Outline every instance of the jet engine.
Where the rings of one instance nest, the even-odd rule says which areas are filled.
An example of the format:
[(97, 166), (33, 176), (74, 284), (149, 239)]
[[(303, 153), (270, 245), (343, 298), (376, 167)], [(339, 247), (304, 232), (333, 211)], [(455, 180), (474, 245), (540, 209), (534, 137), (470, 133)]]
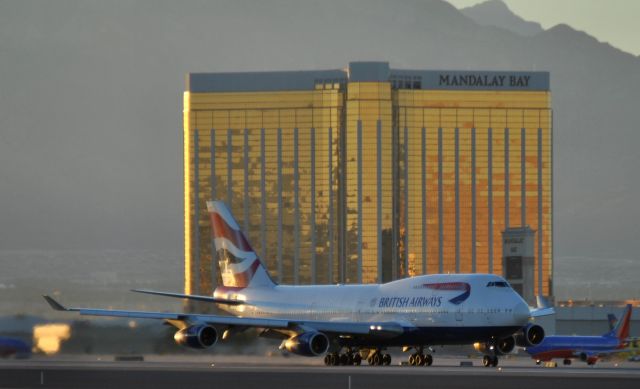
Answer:
[(320, 332), (306, 332), (287, 339), (284, 343), (284, 347), (287, 351), (304, 356), (317, 356), (326, 353), (329, 347), (329, 340), (327, 336)]
[(529, 347), (537, 345), (541, 343), (544, 338), (545, 334), (544, 330), (541, 326), (534, 324), (529, 324), (522, 328), (515, 336), (515, 341), (517, 346), (522, 347)]
[(598, 358), (597, 356), (589, 355), (588, 354), (583, 352), (583, 353), (580, 354), (580, 360), (587, 363), (589, 365), (593, 365), (597, 362)]
[(481, 353), (488, 354), (503, 355), (508, 354), (514, 350), (515, 346), (515, 338), (512, 336), (510, 336), (499, 340), (495, 342), (481, 343), (475, 343), (474, 346), (475, 350)]
[(218, 336), (217, 330), (213, 327), (206, 325), (194, 325), (183, 329), (175, 333), (174, 338), (177, 344), (198, 349), (203, 349), (211, 347), (217, 342)]

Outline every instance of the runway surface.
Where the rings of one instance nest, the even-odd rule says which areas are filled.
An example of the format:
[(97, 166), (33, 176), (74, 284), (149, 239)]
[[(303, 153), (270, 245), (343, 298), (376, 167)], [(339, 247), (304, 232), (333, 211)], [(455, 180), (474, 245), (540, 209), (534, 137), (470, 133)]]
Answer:
[(589, 367), (578, 364), (569, 367), (547, 368), (535, 366), (531, 360), (507, 361), (500, 368), (483, 368), (476, 359), (473, 367), (461, 367), (457, 359), (440, 359), (438, 364), (430, 367), (389, 366), (385, 367), (362, 366), (358, 367), (326, 367), (314, 360), (295, 358), (288, 360), (279, 357), (275, 362), (266, 358), (242, 362), (243, 357), (229, 358), (221, 357), (189, 361), (167, 358), (142, 362), (115, 362), (111, 356), (109, 360), (83, 360), (79, 359), (63, 360), (53, 360), (45, 359), (0, 361), (0, 388), (173, 388), (228, 388), (232, 389), (249, 388), (271, 389), (280, 388), (364, 388), (493, 388), (540, 389), (560, 387), (577, 387), (582, 389), (614, 387), (619, 388), (640, 388), (640, 365), (625, 363), (619, 366), (609, 363)]

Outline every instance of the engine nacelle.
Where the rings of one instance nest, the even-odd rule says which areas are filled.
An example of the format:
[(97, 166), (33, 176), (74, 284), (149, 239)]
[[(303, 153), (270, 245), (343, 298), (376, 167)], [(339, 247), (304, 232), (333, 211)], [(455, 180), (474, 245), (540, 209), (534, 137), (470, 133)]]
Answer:
[(475, 350), (481, 353), (488, 354), (503, 355), (511, 353), (515, 347), (516, 342), (514, 336), (510, 336), (499, 340), (494, 343), (493, 342), (487, 343), (475, 343), (474, 346)]
[(593, 365), (597, 362), (598, 358), (598, 356), (596, 355), (591, 355), (591, 356), (583, 352), (583, 353), (580, 354), (580, 360), (587, 363), (589, 365)]
[(195, 325), (183, 329), (175, 333), (174, 338), (177, 344), (198, 349), (205, 349), (211, 347), (217, 342), (218, 336), (217, 330), (213, 327), (206, 325)]
[(544, 330), (541, 326), (534, 324), (529, 324), (522, 328), (515, 336), (516, 345), (520, 347), (529, 347), (537, 345), (541, 343), (544, 338), (545, 334)]
[(320, 332), (306, 332), (286, 340), (283, 347), (288, 351), (303, 356), (317, 356), (326, 353), (330, 344), (328, 337)]

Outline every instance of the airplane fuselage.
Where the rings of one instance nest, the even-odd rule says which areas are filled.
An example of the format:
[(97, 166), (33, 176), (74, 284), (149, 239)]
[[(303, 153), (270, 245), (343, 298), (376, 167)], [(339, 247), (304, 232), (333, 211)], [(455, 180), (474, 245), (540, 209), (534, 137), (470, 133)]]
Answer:
[(622, 347), (619, 338), (608, 336), (546, 336), (539, 345), (527, 348), (527, 352), (534, 358), (539, 360), (546, 361), (556, 358), (579, 358), (583, 352), (585, 356), (602, 354), (616, 350)]
[[(530, 316), (529, 308), (522, 298), (500, 277), (487, 274), (466, 274), (444, 275), (420, 275), (383, 284), (355, 285), (287, 286), (281, 284), (273, 288), (238, 289), (221, 287), (215, 290), (215, 297), (246, 301), (243, 305), (225, 307), (229, 312), (242, 317), (271, 317), (344, 322), (400, 322), (404, 330), (402, 336), (378, 339), (376, 343), (390, 346), (413, 344), (460, 344), (485, 341), (509, 336), (527, 324)], [(362, 342), (371, 343), (371, 339), (363, 339)]]

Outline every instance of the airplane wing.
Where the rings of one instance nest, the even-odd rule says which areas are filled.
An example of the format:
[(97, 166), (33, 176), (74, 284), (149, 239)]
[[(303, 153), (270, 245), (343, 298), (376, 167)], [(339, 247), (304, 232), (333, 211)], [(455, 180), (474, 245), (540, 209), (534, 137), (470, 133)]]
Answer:
[(405, 332), (402, 324), (395, 322), (357, 322), (339, 321), (295, 320), (275, 318), (240, 317), (221, 315), (181, 313), (172, 313), (145, 311), (119, 310), (113, 310), (86, 308), (67, 308), (46, 294), (44, 298), (54, 310), (61, 311), (77, 312), (82, 315), (150, 319), (158, 319), (170, 322), (203, 323), (215, 325), (234, 327), (249, 327), (290, 331), (300, 333), (311, 330), (327, 333), (343, 335), (373, 335), (383, 337), (395, 337)]
[(199, 301), (211, 302), (220, 304), (233, 305), (241, 305), (245, 302), (238, 300), (233, 300), (221, 299), (213, 297), (208, 296), (196, 295), (191, 295), (175, 293), (140, 289), (131, 289), (132, 292), (142, 293), (147, 294), (164, 296), (178, 298), (189, 299)]

